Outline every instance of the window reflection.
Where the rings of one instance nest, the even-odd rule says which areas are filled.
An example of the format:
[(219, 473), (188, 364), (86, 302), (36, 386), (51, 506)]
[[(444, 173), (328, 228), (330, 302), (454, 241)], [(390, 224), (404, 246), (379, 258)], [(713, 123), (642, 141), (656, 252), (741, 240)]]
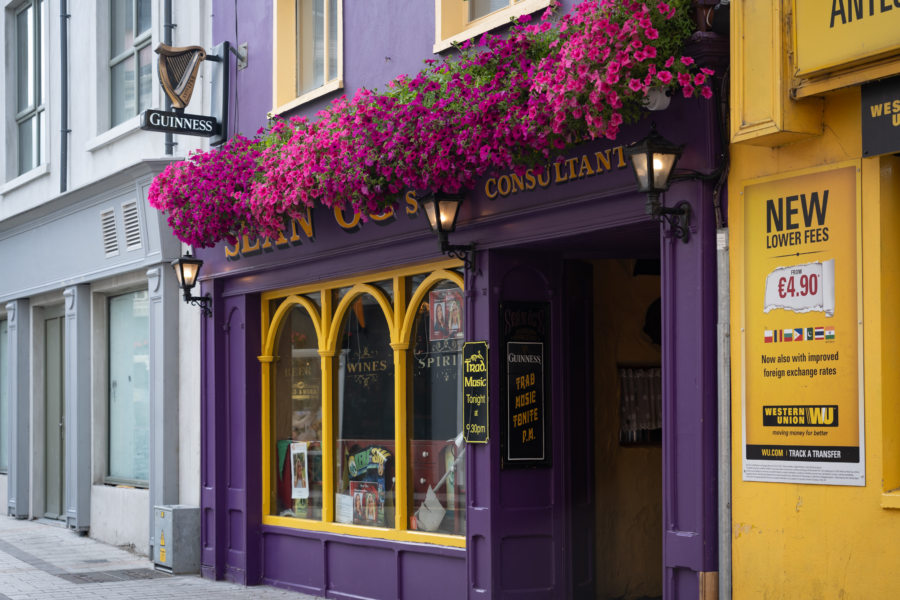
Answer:
[(465, 449), (462, 433), (462, 396), (463, 296), (460, 288), (448, 282), (429, 291), (417, 309), (411, 348), (412, 354), (409, 391), (410, 421), (409, 461), (411, 478), (409, 511), (411, 529), (462, 535), (465, 531)]
[(304, 307), (294, 306), (284, 320), (276, 345), (276, 356), (273, 367), (272, 424), (276, 445), (274, 473), (277, 482), (275, 496), (271, 505), (275, 514), (317, 520), (322, 519), (322, 461), (321, 362), (318, 352), (318, 342), (312, 319)]
[(354, 300), (343, 321), (339, 351), (335, 358), (336, 395), (334, 413), (336, 422), (335, 481), (335, 520), (339, 522), (382, 527), (394, 527), (394, 364), (388, 324), (381, 308), (371, 296), (364, 295)]

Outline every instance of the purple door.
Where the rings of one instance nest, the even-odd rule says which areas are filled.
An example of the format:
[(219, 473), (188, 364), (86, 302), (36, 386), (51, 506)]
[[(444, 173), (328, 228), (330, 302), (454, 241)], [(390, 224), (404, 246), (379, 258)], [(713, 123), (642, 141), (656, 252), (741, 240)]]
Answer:
[[(493, 534), (495, 567), (492, 598), (594, 598), (593, 435), (590, 395), (591, 385), (591, 320), (590, 267), (586, 263), (563, 261), (560, 255), (519, 251), (491, 252), (489, 262), (492, 315), (491, 347), (494, 364), (504, 364), (492, 386), (492, 397), (497, 398), (491, 415), (496, 421), (493, 463), (504, 467), (495, 473)], [(540, 424), (546, 447), (539, 461), (533, 448), (514, 444), (520, 433), (515, 424), (514, 390), (516, 377), (511, 364), (506, 364), (502, 352), (511, 354), (528, 345), (539, 345), (546, 361), (544, 372), (546, 392)], [(548, 320), (543, 331), (531, 341), (511, 341), (506, 328), (516, 312), (526, 315), (545, 311)], [(519, 466), (509, 458), (518, 454), (536, 459)]]

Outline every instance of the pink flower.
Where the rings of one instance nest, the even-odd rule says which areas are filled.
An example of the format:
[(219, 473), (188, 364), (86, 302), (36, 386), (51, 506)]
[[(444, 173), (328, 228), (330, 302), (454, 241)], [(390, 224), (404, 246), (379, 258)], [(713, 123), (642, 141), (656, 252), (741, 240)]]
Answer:
[(522, 173), (537, 162), (552, 160), (570, 144), (597, 137), (615, 139), (624, 120), (634, 118), (648, 87), (655, 81), (670, 86), (676, 78), (685, 96), (713, 96), (706, 79), (714, 73), (708, 69), (690, 70), (691, 57), (658, 57), (659, 49), (649, 42), (683, 26), (687, 17), (672, 26), (660, 22), (677, 14), (669, 2), (654, 4), (641, 0), (581, 0), (570, 13), (551, 20), (556, 2), (541, 17), (541, 22), (531, 24), (527, 15), (511, 25), (508, 35), (483, 35), (477, 48), (470, 40), (462, 44), (456, 57), (428, 61), (421, 72), (397, 77), (383, 93), (360, 88), (351, 98), (340, 96), (311, 120), (304, 118), (278, 119), (251, 141), (237, 136), (219, 149), (193, 154), (185, 161), (169, 165), (151, 184), (149, 202), (165, 213), (177, 237), (196, 246), (210, 246), (222, 239), (236, 240), (244, 235), (277, 237), (288, 219), (304, 217), (309, 206), (339, 207), (358, 213), (363, 219), (401, 205), (407, 188), (453, 191), (472, 189), (487, 172), (510, 168)]

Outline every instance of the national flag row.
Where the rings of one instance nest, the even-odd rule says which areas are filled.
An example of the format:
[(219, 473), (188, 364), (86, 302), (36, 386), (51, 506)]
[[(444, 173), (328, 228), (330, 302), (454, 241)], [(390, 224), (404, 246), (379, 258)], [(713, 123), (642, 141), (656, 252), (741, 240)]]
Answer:
[(807, 327), (805, 328), (798, 328), (771, 330), (764, 330), (764, 343), (807, 341), (835, 340), (835, 327)]

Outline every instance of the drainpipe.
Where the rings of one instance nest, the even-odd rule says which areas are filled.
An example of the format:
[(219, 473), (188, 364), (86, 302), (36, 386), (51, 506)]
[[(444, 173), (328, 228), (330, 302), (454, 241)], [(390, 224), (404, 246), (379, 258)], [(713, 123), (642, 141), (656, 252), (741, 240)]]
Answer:
[(718, 600), (732, 600), (732, 552), (731, 537), (732, 525), (731, 464), (732, 460), (731, 445), (731, 391), (730, 368), (730, 278), (729, 255), (729, 232), (721, 201), (722, 192), (727, 182), (730, 167), (729, 138), (729, 112), (727, 92), (731, 73), (726, 69), (717, 93), (721, 142), (723, 150), (721, 159), (723, 163), (720, 175), (713, 192), (713, 202), (717, 231), (717, 363), (718, 483)]
[[(164, 22), (163, 28), (164, 36), (163, 43), (169, 46), (172, 46), (172, 31), (175, 26), (172, 22), (172, 0), (164, 0), (163, 16)], [(175, 143), (173, 134), (170, 132), (165, 133), (165, 155), (173, 155)], [(171, 101), (166, 93), (165, 98), (165, 110), (168, 111), (172, 109)]]
[(732, 559), (731, 534), (732, 526), (731, 503), (731, 434), (730, 353), (729, 234), (727, 228), (720, 228), (717, 232), (717, 284), (718, 308), (717, 331), (718, 411), (718, 528), (719, 600), (731, 600), (732, 584), (731, 569)]
[(68, 126), (68, 23), (67, 0), (60, 0), (60, 76), (61, 98), (60, 127), (61, 134), (60, 141), (60, 193), (66, 192), (67, 188), (68, 142), (68, 135), (70, 131)]

